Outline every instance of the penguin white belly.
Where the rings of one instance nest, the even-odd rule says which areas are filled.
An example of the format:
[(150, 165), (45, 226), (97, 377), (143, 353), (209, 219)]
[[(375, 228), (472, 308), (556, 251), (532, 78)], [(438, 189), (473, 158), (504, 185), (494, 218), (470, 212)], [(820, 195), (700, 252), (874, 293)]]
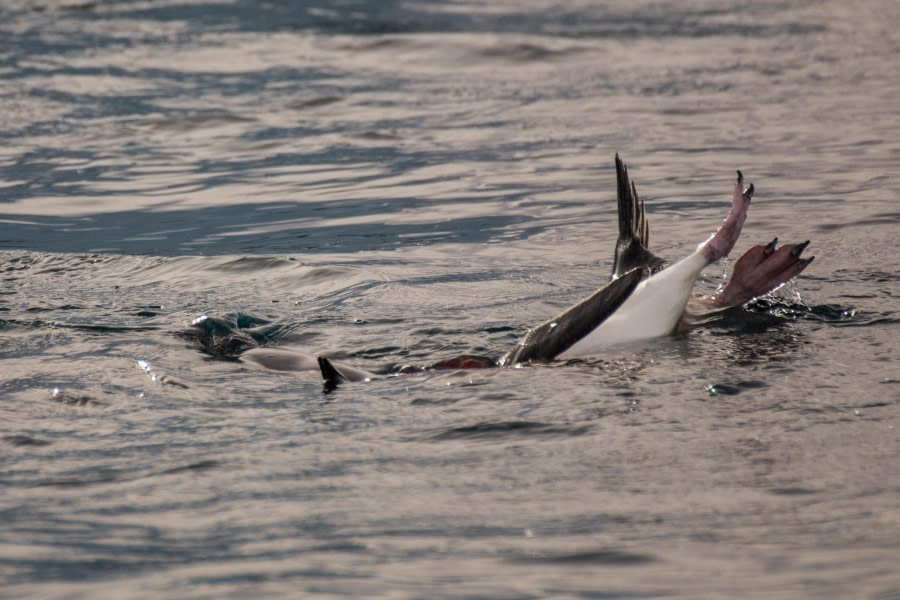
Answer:
[(673, 332), (683, 314), (696, 280), (702, 270), (710, 261), (698, 250), (686, 258), (643, 281), (617, 311), (592, 331), (557, 357), (561, 359), (598, 355), (610, 346), (666, 336)]

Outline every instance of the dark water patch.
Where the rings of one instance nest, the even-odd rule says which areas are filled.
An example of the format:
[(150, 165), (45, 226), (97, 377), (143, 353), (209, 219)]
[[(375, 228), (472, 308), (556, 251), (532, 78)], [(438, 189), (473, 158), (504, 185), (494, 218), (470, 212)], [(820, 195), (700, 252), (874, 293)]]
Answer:
[[(869, 402), (859, 405), (860, 408), (882, 408), (894, 406), (894, 402), (882, 401), (872, 401), (874, 402)], [(885, 384), (898, 383), (898, 381), (887, 379), (885, 379), (878, 382), (880, 384)]]
[(504, 421), (500, 422), (482, 422), (472, 425), (426, 431), (420, 438), (435, 441), (460, 440), (499, 441), (506, 441), (511, 438), (552, 437), (564, 436), (568, 437), (584, 435), (591, 430), (591, 426), (581, 425), (564, 425), (527, 421)]
[(403, 137), (395, 132), (383, 131), (363, 131), (365, 132), (354, 133), (347, 136), (351, 138), (369, 141), (398, 141), (403, 139)]
[(713, 330), (723, 330), (728, 336), (733, 335), (736, 330), (745, 333), (765, 333), (772, 329), (782, 327), (791, 321), (775, 311), (774, 313), (767, 310), (767, 304), (758, 304), (754, 302), (743, 307), (726, 310), (716, 315), (706, 326)]
[[(845, 294), (857, 293), (862, 297), (877, 297), (871, 293), (863, 295), (862, 291), (871, 290), (870, 286), (860, 287), (859, 283), (869, 283), (890, 284), (900, 281), (900, 272), (867, 268), (861, 265), (851, 269), (835, 269), (829, 274), (826, 280), (833, 284), (838, 283), (847, 284), (843, 286)], [(890, 295), (891, 288), (882, 288), (879, 292), (886, 295)]]
[(216, 269), (237, 274), (250, 272), (254, 272), (267, 269), (277, 269), (297, 266), (297, 260), (292, 258), (285, 258), (253, 256), (251, 257), (243, 257), (217, 265)]
[(821, 490), (811, 489), (813, 488), (795, 487), (782, 487), (778, 488), (771, 488), (767, 490), (770, 494), (785, 496), (799, 496), (812, 495), (821, 493)]
[(583, 52), (583, 49), (572, 47), (560, 49), (555, 49), (535, 43), (515, 43), (494, 46), (477, 50), (475, 55), (484, 59), (507, 61), (517, 63), (544, 62), (564, 58), (570, 55)]
[(197, 555), (211, 561), (227, 560), (231, 555), (230, 541), (216, 536), (198, 538), (170, 533), (167, 527), (130, 527), (106, 523), (90, 522), (75, 523), (70, 519), (64, 522), (54, 520), (43, 527), (25, 531), (18, 529), (17, 533), (42, 541), (38, 545), (61, 549), (76, 549), (71, 556), (62, 557), (44, 552), (42, 556), (32, 556), (5, 558), (3, 564), (15, 568), (16, 578), (22, 580), (35, 579), (45, 582), (96, 582), (115, 577), (121, 577), (123, 572), (132, 575), (176, 565), (182, 566), (196, 561)]
[(190, 389), (191, 386), (184, 382), (170, 375), (164, 375), (157, 376), (155, 380), (162, 385), (180, 389)]
[(171, 474), (189, 471), (202, 471), (221, 466), (223, 461), (212, 459), (207, 459), (196, 462), (164, 469), (157, 472), (156, 474), (163, 475)]
[(770, 384), (757, 380), (749, 380), (732, 383), (718, 383), (707, 386), (706, 391), (711, 395), (735, 396), (748, 390), (766, 388)]
[(243, 312), (238, 312), (231, 315), (229, 315), (234, 324), (235, 327), (245, 329), (255, 328), (261, 326), (269, 325), (272, 322), (266, 318)]
[(236, 123), (246, 123), (256, 121), (250, 118), (228, 112), (213, 110), (214, 111), (172, 115), (153, 121), (144, 121), (143, 124), (148, 124), (155, 128), (164, 130), (169, 129), (176, 130), (180, 132), (204, 128), (214, 128)]
[[(893, 322), (896, 318), (889, 314), (875, 315), (865, 315), (856, 307), (833, 304), (822, 304), (809, 306), (801, 302), (793, 302), (774, 297), (757, 298), (743, 307), (723, 311), (710, 325), (717, 328), (737, 329), (746, 332), (761, 333), (797, 321), (812, 321), (841, 326), (857, 326)], [(867, 295), (862, 298), (873, 298)]]
[(294, 277), (292, 280), (302, 285), (311, 287), (326, 282), (331, 281), (346, 280), (360, 273), (359, 269), (351, 267), (333, 266), (311, 268), (302, 272), (299, 276)]
[(100, 469), (89, 475), (74, 477), (49, 479), (32, 484), (32, 487), (83, 487), (116, 482), (133, 481), (148, 478), (185, 473), (202, 472), (222, 466), (223, 462), (216, 459), (206, 459), (195, 462), (167, 467), (157, 467), (130, 471), (120, 470), (104, 470)]
[(482, 331), (489, 334), (496, 334), (501, 333), (508, 334), (513, 334), (511, 338), (517, 338), (515, 337), (520, 336), (526, 331), (519, 327), (497, 325), (494, 325), (483, 328)]
[[(790, 302), (772, 298), (759, 298), (742, 308), (725, 311), (719, 319), (713, 322), (714, 326), (742, 328), (747, 331), (762, 332), (779, 325), (801, 320), (824, 323), (842, 327), (852, 327), (889, 324), (900, 322), (900, 317), (892, 312), (879, 313), (861, 310), (855, 307), (835, 304), (821, 304), (810, 306), (802, 303)], [(852, 297), (858, 299), (876, 299), (872, 294), (850, 296), (845, 294), (844, 297)]]
[(452, 396), (439, 396), (435, 397), (423, 397), (415, 398), (408, 403), (412, 406), (447, 406), (455, 404), (464, 400), (463, 398)]
[[(71, 323), (60, 321), (55, 321), (40, 319), (31, 320), (9, 319), (7, 320), (0, 320), (0, 327), (8, 329), (50, 329), (55, 330), (62, 329), (66, 329), (96, 333), (116, 333), (145, 332), (158, 330), (160, 327), (153, 325), (133, 325), (127, 326), (121, 325), (99, 324)], [(35, 312), (44, 312), (42, 309)]]
[(65, 304), (64, 305), (52, 307), (30, 307), (26, 308), (24, 312), (33, 313), (47, 312), (58, 311), (79, 310), (83, 310), (86, 308), (79, 305)]
[(21, 434), (14, 434), (12, 435), (7, 435), (0, 438), (4, 442), (10, 445), (18, 447), (27, 446), (45, 446), (51, 444), (49, 440), (44, 440), (27, 435)]
[(5, 263), (2, 270), (6, 273), (24, 271), (30, 269), (36, 260), (35, 255), (27, 255), (25, 256), (4, 256)]
[[(169, 216), (179, 223), (191, 222), (195, 227), (173, 230), (164, 222), (160, 212), (144, 210), (100, 213), (90, 216), (93, 227), (106, 233), (100, 242), (97, 238), (87, 241), (96, 251), (161, 255), (168, 256), (217, 253), (230, 254), (317, 252), (333, 252), (337, 248), (347, 253), (443, 243), (485, 244), (501, 235), (509, 239), (511, 227), (534, 219), (526, 215), (506, 214), (486, 217), (470, 216), (432, 224), (393, 223), (382, 202), (372, 202), (371, 209), (357, 202), (350, 209), (333, 204), (328, 207), (329, 219), (340, 219), (340, 211), (355, 217), (371, 214), (373, 222), (352, 224), (317, 222), (314, 227), (296, 226), (288, 235), (254, 232), (258, 228), (235, 227), (234, 223), (244, 223), (247, 213), (265, 217), (264, 206), (254, 205), (209, 206), (197, 211), (185, 210)], [(64, 218), (42, 216), (29, 219), (34, 223), (18, 228), (21, 238), (13, 243), (0, 239), (0, 243), (26, 249), (56, 252), (69, 252), (84, 248), (86, 240), (63, 236), (47, 236), (48, 232), (69, 226)], [(322, 218), (309, 203), (299, 202), (292, 206), (293, 219)], [(532, 232), (522, 228), (515, 228), (516, 238), (543, 231), (542, 227)], [(392, 212), (401, 203), (391, 202)], [(284, 221), (278, 218), (279, 228)]]
[(135, 325), (127, 326), (121, 325), (99, 324), (63, 323), (55, 322), (52, 327), (61, 327), (76, 330), (97, 333), (119, 333), (142, 332), (155, 331), (161, 328), (155, 325)]
[(69, 3), (64, 3), (56, 5), (48, 5), (40, 4), (29, 7), (31, 11), (38, 12), (50, 11), (71, 12), (92, 11), (99, 7), (99, 3), (95, 2), (73, 2)]
[[(3, 561), (21, 573), (20, 577), (24, 582), (35, 577), (43, 582), (59, 581), (74, 582), (84, 582), (95, 581), (99, 578), (111, 577), (124, 572), (138, 572), (151, 568), (150, 564), (137, 559), (85, 558), (54, 559), (48, 558), (39, 560), (23, 558)], [(160, 565), (169, 561), (155, 561)]]
[(84, 487), (99, 484), (112, 482), (122, 479), (118, 475), (112, 474), (99, 474), (88, 477), (50, 479), (34, 483), (31, 487), (61, 487), (65, 488), (80, 487)]
[(809, 320), (827, 323), (844, 323), (852, 321), (859, 318), (860, 314), (859, 310), (855, 308), (828, 304), (822, 304), (806, 308), (806, 310), (798, 309), (795, 313)]
[(789, 321), (794, 321), (805, 317), (812, 313), (812, 309), (806, 305), (801, 303), (785, 301), (774, 297), (757, 298), (741, 309), (726, 311), (730, 314), (747, 316), (747, 313), (772, 317), (775, 318), (770, 322), (775, 323)]
[(51, 393), (50, 397), (53, 401), (67, 406), (96, 408), (107, 407), (110, 403), (92, 396), (72, 390), (54, 388)]
[[(900, 313), (893, 311), (878, 312), (837, 305), (824, 304), (810, 307), (807, 312), (800, 317), (805, 320), (823, 323), (838, 327), (857, 327), (880, 326), (900, 323)], [(875, 296), (863, 296), (860, 298), (871, 299)]]
[(73, 254), (66, 254), (42, 253), (31, 253), (23, 257), (11, 257), (9, 261), (24, 265), (24, 270), (32, 271), (26, 276), (37, 275), (63, 275), (73, 272), (103, 269), (119, 259), (115, 256), (79, 253)]
[(881, 590), (877, 592), (871, 596), (871, 600), (897, 600), (900, 596), (900, 585), (895, 587), (891, 587)]
[(853, 227), (894, 226), (900, 223), (900, 213), (882, 213), (868, 216), (863, 219), (849, 221), (845, 221), (838, 223), (829, 223), (819, 224), (815, 226), (816, 230), (824, 232), (831, 232)]
[[(334, 580), (343, 582), (351, 580), (369, 580), (373, 577), (367, 573), (349, 572), (344, 569), (332, 569), (325, 566), (313, 569), (294, 569), (280, 570), (276, 573), (241, 572), (241, 565), (235, 565), (233, 573), (227, 575), (199, 577), (192, 577), (188, 579), (189, 584), (201, 586), (205, 589), (211, 586), (222, 586), (287, 582), (295, 584), (297, 580)], [(334, 550), (322, 549), (308, 551), (316, 553), (360, 553), (369, 551), (369, 549), (355, 551), (348, 545), (348, 550), (342, 550), (336, 545)]]
[(321, 96), (313, 98), (294, 101), (287, 104), (288, 108), (299, 110), (306, 110), (330, 105), (344, 100), (344, 98), (340, 96)]
[(378, 360), (385, 359), (388, 357), (398, 357), (402, 358), (405, 349), (400, 346), (381, 346), (383, 347), (378, 347), (355, 350), (349, 353), (347, 355), (356, 358), (371, 360)]
[(669, 10), (623, 9), (605, 3), (600, 10), (582, 10), (555, 3), (549, 8), (541, 4), (515, 3), (491, 12), (480, 11), (468, 13), (441, 3), (429, 4), (427, 9), (391, 1), (374, 3), (363, 0), (354, 0), (345, 4), (332, 4), (330, 10), (302, 16), (291, 12), (297, 27), (309, 27), (323, 34), (348, 33), (371, 36), (456, 33), (525, 34), (571, 38), (633, 40), (637, 38), (689, 38), (721, 36), (758, 38), (788, 35), (799, 36), (811, 35), (827, 31), (826, 23), (783, 19), (769, 24), (762, 14), (749, 10), (746, 18), (739, 23), (726, 20), (729, 8), (723, 5), (719, 11), (703, 7), (676, 11)]
[(836, 415), (840, 417), (848, 416), (848, 409), (843, 406), (801, 406), (799, 407), (786, 407), (786, 411), (807, 415)]
[(583, 565), (628, 566), (635, 566), (655, 562), (659, 559), (649, 554), (635, 553), (612, 549), (579, 552), (567, 554), (536, 554), (510, 559), (510, 562), (522, 564), (570, 565), (575, 566)]

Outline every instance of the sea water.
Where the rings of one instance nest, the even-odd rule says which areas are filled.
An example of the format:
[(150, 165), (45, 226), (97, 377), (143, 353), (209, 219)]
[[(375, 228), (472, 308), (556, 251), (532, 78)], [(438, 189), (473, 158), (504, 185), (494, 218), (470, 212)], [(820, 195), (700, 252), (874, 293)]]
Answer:
[[(0, 7), (0, 596), (6, 598), (610, 598), (635, 597), (900, 598), (900, 359), (897, 252), (900, 148), (900, 11), (895, 1), (753, 2), (346, 1), (20, 2)], [(755, 243), (812, 241), (813, 266), (777, 293), (694, 331), (589, 359), (510, 369), (393, 374), (465, 353), (500, 357), (528, 330), (606, 283), (616, 236), (614, 153), (625, 159), (649, 214), (652, 251), (673, 262), (712, 234), (728, 210), (736, 168), (757, 190), (733, 259)], [(317, 373), (273, 372), (239, 360), (242, 350), (254, 344), (322, 355), (389, 377), (325, 389)], [(229, 352), (197, 340), (195, 320), (203, 316), (233, 337)], [(707, 267), (695, 293), (711, 293), (725, 281), (731, 261)]]

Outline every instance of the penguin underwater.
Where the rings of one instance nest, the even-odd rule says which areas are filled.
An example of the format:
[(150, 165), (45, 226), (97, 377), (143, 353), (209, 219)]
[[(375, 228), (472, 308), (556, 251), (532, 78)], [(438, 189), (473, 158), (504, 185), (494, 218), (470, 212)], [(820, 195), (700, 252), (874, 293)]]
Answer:
[[(591, 295), (525, 334), (514, 349), (496, 361), (487, 357), (465, 355), (436, 363), (425, 370), (437, 370), (516, 366), (530, 363), (598, 356), (614, 346), (664, 337), (700, 324), (707, 317), (722, 310), (741, 306), (776, 289), (801, 273), (815, 259), (800, 257), (810, 241), (777, 246), (777, 237), (767, 244), (753, 246), (736, 261), (731, 278), (722, 290), (711, 297), (692, 296), (693, 286), (703, 269), (728, 255), (740, 236), (755, 186), (743, 187), (743, 174), (738, 170), (730, 211), (716, 232), (686, 257), (670, 265), (649, 250), (649, 226), (643, 203), (629, 178), (627, 168), (617, 154), (615, 158), (619, 229), (610, 281)], [(326, 383), (332, 385), (347, 381), (364, 381), (384, 377), (341, 363), (287, 349), (255, 347), (251, 340), (241, 340), (239, 359), (271, 370), (292, 371), (319, 370)], [(195, 336), (205, 345), (203, 330), (216, 326), (216, 318), (203, 316), (193, 322)]]

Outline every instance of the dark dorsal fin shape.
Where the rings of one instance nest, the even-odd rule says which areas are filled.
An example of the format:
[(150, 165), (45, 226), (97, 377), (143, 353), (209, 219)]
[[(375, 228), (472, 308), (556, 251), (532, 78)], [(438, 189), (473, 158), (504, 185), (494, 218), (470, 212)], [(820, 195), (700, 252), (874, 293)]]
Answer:
[(618, 213), (619, 234), (615, 250), (612, 279), (615, 279), (630, 271), (646, 267), (653, 273), (664, 267), (664, 261), (649, 251), (649, 226), (643, 202), (639, 198), (634, 184), (630, 182), (626, 166), (616, 153), (615, 159), (617, 178)]
[(378, 378), (375, 374), (371, 373), (345, 365), (337, 365), (324, 357), (318, 355), (317, 360), (319, 368), (326, 385), (335, 385), (339, 383), (350, 381), (354, 382), (359, 381), (365, 381)]
[(555, 318), (530, 331), (521, 341), (516, 349), (503, 359), (501, 366), (508, 366), (520, 363), (552, 360), (569, 348), (592, 331), (616, 311), (631, 294), (641, 280), (649, 275), (646, 269), (637, 269), (620, 276), (592, 295)]
[(338, 371), (330, 360), (324, 357), (318, 356), (317, 359), (321, 374), (325, 383), (331, 385), (335, 385), (347, 381), (347, 379)]

